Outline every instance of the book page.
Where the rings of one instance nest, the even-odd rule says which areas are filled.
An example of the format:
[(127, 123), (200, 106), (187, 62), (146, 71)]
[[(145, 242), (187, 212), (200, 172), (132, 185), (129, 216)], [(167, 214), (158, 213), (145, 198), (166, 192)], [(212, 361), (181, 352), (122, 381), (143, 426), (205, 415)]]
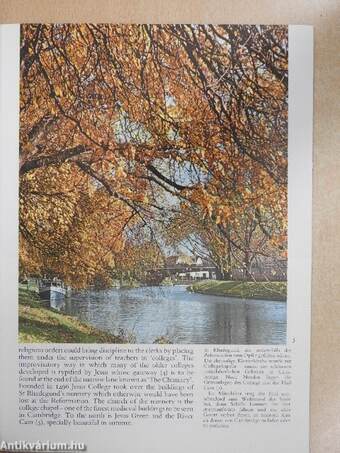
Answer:
[(3, 449), (117, 451), (157, 452), (224, 451), (227, 444), (233, 452), (309, 451), (309, 382), (312, 128), (312, 28), (299, 26), (199, 25), (28, 24), (1, 27), (1, 212), (7, 213), (1, 225), (1, 316), (4, 321), (1, 333), (1, 360), (7, 365), (1, 375), (0, 431)]

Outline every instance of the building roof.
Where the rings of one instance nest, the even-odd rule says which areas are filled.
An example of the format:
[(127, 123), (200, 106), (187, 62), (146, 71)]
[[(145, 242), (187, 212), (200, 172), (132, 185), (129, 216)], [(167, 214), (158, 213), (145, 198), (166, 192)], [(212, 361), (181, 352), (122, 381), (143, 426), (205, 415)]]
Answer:
[(191, 267), (215, 267), (212, 261), (209, 260), (198, 256), (193, 256), (182, 254), (178, 255), (173, 255), (166, 258), (166, 266), (169, 267), (178, 267), (178, 268), (190, 266)]

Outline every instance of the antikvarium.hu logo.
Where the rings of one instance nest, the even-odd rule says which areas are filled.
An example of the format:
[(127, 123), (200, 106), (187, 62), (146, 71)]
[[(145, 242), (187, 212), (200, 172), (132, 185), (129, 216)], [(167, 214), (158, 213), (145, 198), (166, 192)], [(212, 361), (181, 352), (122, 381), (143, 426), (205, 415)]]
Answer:
[(41, 440), (33, 441), (18, 440), (14, 441), (7, 441), (3, 440), (0, 444), (0, 451), (8, 452), (6, 451), (23, 452), (42, 452), (46, 453), (51, 452), (77, 452), (86, 451), (86, 447), (85, 443), (72, 441), (66, 442), (62, 442), (40, 441)]

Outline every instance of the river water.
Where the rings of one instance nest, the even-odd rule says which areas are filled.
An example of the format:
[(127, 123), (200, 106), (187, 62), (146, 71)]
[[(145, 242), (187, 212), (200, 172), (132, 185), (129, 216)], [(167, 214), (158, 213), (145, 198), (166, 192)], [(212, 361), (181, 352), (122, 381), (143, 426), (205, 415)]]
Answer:
[(65, 313), (75, 316), (97, 328), (117, 335), (120, 329), (133, 336), (137, 343), (153, 343), (156, 338), (163, 336), (169, 338), (172, 343), (201, 344), (283, 344), (286, 340), (286, 303), (282, 302), (247, 299), (248, 300), (217, 296), (203, 295), (186, 291), (186, 286), (145, 287), (132, 289), (114, 289), (102, 291), (90, 291), (73, 294), (71, 298), (66, 299), (61, 309)]
[(102, 291), (88, 291), (73, 294), (71, 298), (66, 298), (60, 310), (90, 324), (97, 328), (118, 335), (120, 329), (132, 336), (137, 343), (153, 343), (156, 338), (163, 336), (169, 338), (172, 343), (237, 344), (283, 344), (286, 340), (286, 303), (282, 302), (250, 299), (246, 300), (219, 296), (211, 296), (188, 292), (185, 286), (165, 286), (161, 287), (148, 287), (129, 289), (113, 289)]

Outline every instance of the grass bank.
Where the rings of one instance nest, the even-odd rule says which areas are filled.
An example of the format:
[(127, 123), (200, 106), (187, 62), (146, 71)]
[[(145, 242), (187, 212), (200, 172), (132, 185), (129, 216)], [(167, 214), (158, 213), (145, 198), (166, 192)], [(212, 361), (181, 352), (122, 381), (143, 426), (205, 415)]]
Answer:
[(287, 293), (287, 286), (286, 282), (247, 282), (231, 281), (209, 280), (202, 280), (204, 281), (197, 282), (187, 288), (190, 291), (204, 294), (222, 296), (250, 299), (276, 300), (277, 301), (286, 301)]
[(49, 308), (39, 297), (35, 292), (24, 289), (19, 289), (19, 342), (22, 343), (126, 343), (125, 338), (112, 335), (94, 328), (80, 321), (74, 317), (60, 313), (56, 310)]

